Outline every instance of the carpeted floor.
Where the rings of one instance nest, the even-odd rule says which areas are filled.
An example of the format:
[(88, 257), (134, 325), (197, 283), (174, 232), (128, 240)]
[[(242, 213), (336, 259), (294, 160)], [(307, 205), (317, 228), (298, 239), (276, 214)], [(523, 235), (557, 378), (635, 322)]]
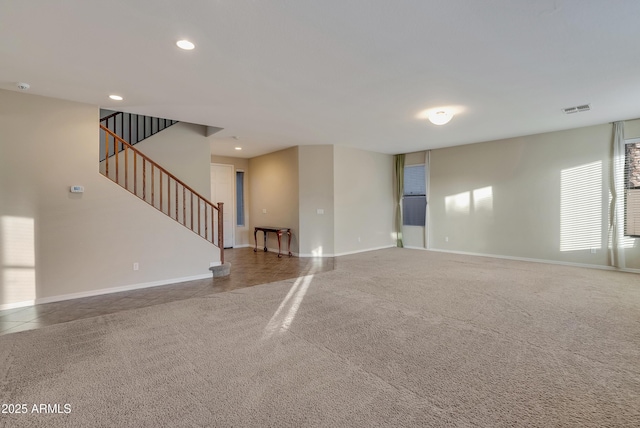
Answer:
[[(410, 250), (390, 249), (337, 258), (335, 270), (304, 277), (67, 323), (0, 337), (0, 404), (26, 404), (26, 414), (0, 414), (0, 426), (88, 427), (92, 426), (145, 427), (174, 426), (259, 427), (351, 426), (500, 427), (640, 427), (640, 276), (635, 274)], [(61, 413), (34, 413), (33, 405), (48, 404)]]

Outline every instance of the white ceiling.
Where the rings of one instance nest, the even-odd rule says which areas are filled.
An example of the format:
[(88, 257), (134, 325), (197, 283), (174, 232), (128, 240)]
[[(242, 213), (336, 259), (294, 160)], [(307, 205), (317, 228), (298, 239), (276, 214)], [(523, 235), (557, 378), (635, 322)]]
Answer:
[[(451, 0), (447, 1), (373, 0), (227, 0), (111, 0), (107, 2), (80, 0), (12, 0), (0, 2), (0, 88), (15, 90), (17, 81), (31, 83), (30, 93), (84, 102), (110, 108), (225, 128), (210, 138), (214, 154), (248, 157), (295, 145), (335, 144), (393, 154), (578, 127), (640, 117), (640, 0)], [(448, 125), (439, 127), (415, 117), (423, 109), (451, 105), (462, 110)], [(565, 116), (561, 108), (591, 103), (592, 111)], [(195, 42), (196, 50), (183, 52), (174, 45), (182, 37)], [(126, 97), (120, 104), (107, 98), (112, 92)], [(237, 144), (243, 147), (242, 153), (232, 149)]]

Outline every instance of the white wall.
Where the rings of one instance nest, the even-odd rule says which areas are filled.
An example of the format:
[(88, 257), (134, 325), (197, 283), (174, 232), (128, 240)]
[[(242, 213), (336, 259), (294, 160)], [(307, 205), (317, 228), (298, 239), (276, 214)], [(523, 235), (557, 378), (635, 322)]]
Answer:
[[(301, 256), (330, 256), (334, 254), (334, 175), (333, 156), (334, 148), (330, 145), (314, 145), (312, 146), (299, 146), (298, 150), (299, 156), (299, 219), (300, 223), (299, 240), (299, 251)], [(321, 210), (322, 214), (317, 212)]]
[(393, 164), (393, 156), (338, 146), (334, 146), (334, 251), (336, 255), (368, 250), (377, 248), (395, 246), (394, 231)]
[[(209, 263), (219, 261), (219, 252), (215, 247), (111, 182), (98, 173), (98, 107), (8, 91), (0, 91), (0, 305), (7, 305), (22, 301), (82, 293), (95, 294), (106, 289), (209, 275)], [(69, 194), (69, 185), (84, 185), (85, 194)], [(133, 271), (132, 263), (139, 262), (140, 271)], [(208, 155), (204, 162), (208, 166)]]
[[(447, 250), (606, 266), (610, 264), (608, 258), (608, 192), (612, 125), (595, 126), (435, 150), (431, 151), (430, 197), (430, 232), (432, 248)], [(627, 251), (627, 268), (640, 268), (640, 251), (637, 240), (632, 240), (631, 248)]]

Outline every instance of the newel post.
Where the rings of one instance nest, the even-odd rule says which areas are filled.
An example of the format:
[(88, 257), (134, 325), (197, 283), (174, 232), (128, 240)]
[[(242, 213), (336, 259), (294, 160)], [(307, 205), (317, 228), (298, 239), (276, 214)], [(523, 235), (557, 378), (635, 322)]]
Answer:
[(220, 254), (221, 264), (224, 265), (224, 239), (223, 232), (223, 207), (224, 203), (219, 201), (217, 205), (218, 209), (218, 246), (220, 250)]

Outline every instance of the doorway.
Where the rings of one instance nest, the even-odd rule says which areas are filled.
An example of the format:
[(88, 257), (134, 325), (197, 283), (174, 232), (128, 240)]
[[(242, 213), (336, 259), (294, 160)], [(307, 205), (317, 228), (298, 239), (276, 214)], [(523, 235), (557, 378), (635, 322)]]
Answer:
[(211, 164), (211, 200), (215, 205), (219, 202), (223, 202), (223, 220), (224, 248), (233, 248), (235, 240), (234, 233), (235, 229), (234, 224), (234, 172), (234, 166), (225, 164)]

